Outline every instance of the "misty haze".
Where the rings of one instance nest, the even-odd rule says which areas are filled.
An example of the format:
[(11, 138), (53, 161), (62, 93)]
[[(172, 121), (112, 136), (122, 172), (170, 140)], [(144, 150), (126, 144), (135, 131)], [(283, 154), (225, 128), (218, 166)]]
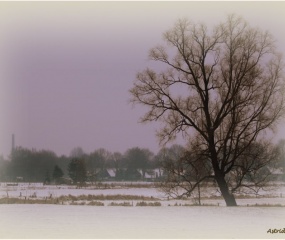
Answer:
[(285, 238), (285, 197), (285, 77), (284, 73), (285, 33), (282, 27), (285, 14), (285, 4), (280, 2), (51, 2), (1, 2), (0, 7), (0, 232), (0, 238), (204, 238)]

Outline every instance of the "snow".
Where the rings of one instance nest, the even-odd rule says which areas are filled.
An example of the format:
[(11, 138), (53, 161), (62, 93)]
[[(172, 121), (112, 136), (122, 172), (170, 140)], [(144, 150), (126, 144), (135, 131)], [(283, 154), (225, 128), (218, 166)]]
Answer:
[[(166, 198), (165, 194), (161, 192), (158, 188), (146, 187), (141, 187), (137, 188), (135, 187), (119, 187), (106, 189), (102, 188), (99, 189), (94, 187), (81, 188), (79, 189), (74, 186), (66, 185), (44, 185), (41, 183), (19, 183), (18, 186), (9, 186), (5, 183), (0, 183), (0, 198), (8, 196), (7, 194), (11, 197), (19, 197), (20, 195), (23, 197), (29, 197), (35, 194), (39, 198), (50, 197), (51, 193), (53, 197), (65, 196), (63, 195), (70, 195), (68, 194), (75, 196), (92, 194), (90, 195), (114, 195), (118, 194), (129, 195), (135, 195), (151, 197), (152, 196), (156, 198), (164, 199)], [(285, 196), (285, 188), (284, 184), (280, 186), (271, 186), (264, 190), (260, 190), (261, 195), (279, 198), (279, 197), (284, 198)], [(221, 195), (216, 188), (208, 187), (206, 192), (202, 191), (202, 197), (217, 196)], [(152, 183), (144, 182), (137, 182), (136, 185), (142, 184), (147, 185)], [(125, 183), (120, 183), (121, 186), (124, 186)], [(113, 184), (119, 184), (114, 182)]]
[(151, 197), (152, 196), (158, 198), (165, 198), (165, 194), (161, 192), (154, 188), (124, 188), (106, 189), (84, 188), (78, 189), (74, 186), (46, 186), (28, 185), (30, 186), (24, 185), (20, 185), (18, 186), (14, 186), (10, 187), (2, 186), (0, 189), (0, 198), (6, 197), (8, 192), (9, 197), (19, 197), (20, 195), (23, 197), (29, 197), (35, 194), (39, 198), (49, 197), (52, 193), (52, 197), (56, 197), (70, 195), (76, 196), (83, 195), (115, 195), (119, 194), (124, 195), (135, 195)]
[(273, 207), (269, 208), (256, 207), (252, 208), (244, 207), (231, 208), (225, 207), (106, 207), (58, 205), (0, 205), (1, 218), (0, 219), (0, 238), (94, 238), (177, 238), (244, 238), (275, 238), (284, 239), (285, 234), (274, 234), (266, 233), (270, 229), (284, 229), (285, 209)]
[[(165, 206), (177, 204), (192, 204), (196, 201), (193, 198), (186, 201), (168, 199), (166, 195), (157, 188), (149, 187), (140, 187), (124, 188), (124, 182), (120, 188), (117, 184), (116, 188), (107, 189), (101, 188), (99, 189), (94, 187), (81, 188), (79, 189), (74, 186), (66, 185), (61, 185), (57, 186), (53, 185), (45, 185), (37, 183), (21, 183), (17, 186), (7, 186), (7, 184), (1, 183), (0, 188), (0, 198), (6, 197), (23, 198), (43, 199), (52, 197), (53, 198), (57, 198), (61, 196), (66, 196), (71, 195), (75, 196), (86, 195), (132, 195), (159, 198), (162, 205)], [(274, 187), (270, 186), (266, 191), (262, 190), (260, 192), (264, 197), (256, 197), (252, 194), (250, 198), (236, 198), (238, 205), (243, 206), (259, 204), (278, 204), (285, 205), (285, 185), (280, 185), (282, 186)], [(202, 204), (225, 206), (225, 201), (221, 198), (217, 198), (211, 199), (210, 196), (220, 196), (219, 192), (214, 187), (209, 187), (206, 192), (202, 190)], [(107, 202), (108, 205), (111, 202)]]
[[(285, 188), (284, 184), (277, 187), (271, 187), (262, 192), (265, 197), (236, 198), (239, 207), (230, 208), (225, 206), (224, 200), (220, 198), (202, 198), (202, 204), (211, 206), (192, 207), (182, 205), (195, 203), (193, 199), (185, 200), (169, 199), (157, 188), (145, 185), (128, 188), (123, 184), (111, 189), (99, 189), (92, 187), (78, 189), (74, 186), (61, 186), (21, 183), (17, 186), (8, 186), (4, 183), (0, 183), (0, 198), (7, 197), (28, 197), (35, 195), (35, 199), (42, 199), (52, 196), (52, 198), (69, 195), (77, 196), (82, 195), (133, 195), (159, 198), (151, 202), (160, 201), (161, 207), (136, 207), (138, 201), (126, 200), (133, 205), (129, 207), (109, 207), (110, 202), (122, 203), (122, 200), (103, 200), (104, 206), (80, 206), (68, 205), (68, 202), (63, 205), (19, 204), (0, 204), (0, 238), (118, 238), (227, 238), (274, 238), (285, 239), (285, 234), (278, 233), (274, 234), (266, 233), (270, 229), (284, 229), (285, 207), (264, 207), (254, 206), (258, 204), (285, 205)], [(208, 188), (204, 196), (219, 196), (215, 188)], [(248, 207), (250, 205), (256, 207)]]

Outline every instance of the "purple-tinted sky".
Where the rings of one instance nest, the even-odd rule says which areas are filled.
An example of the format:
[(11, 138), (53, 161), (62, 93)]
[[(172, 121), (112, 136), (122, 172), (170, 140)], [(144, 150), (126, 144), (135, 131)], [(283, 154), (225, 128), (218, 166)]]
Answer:
[[(139, 106), (134, 108), (128, 102), (130, 96), (128, 91), (131, 87), (137, 72), (152, 64), (147, 59), (149, 49), (162, 42), (162, 33), (171, 27), (178, 18), (186, 17), (197, 22), (204, 22), (211, 26), (224, 20), (229, 13), (235, 13), (244, 17), (252, 25), (271, 32), (277, 40), (278, 50), (285, 54), (285, 32), (284, 28), (285, 12), (285, 2), (143, 2), (0, 2), (0, 155), (8, 156), (11, 149), (11, 137), (14, 132), (16, 139), (16, 145), (30, 148), (51, 150), (59, 154), (69, 154), (72, 148), (79, 146), (88, 153), (101, 147), (113, 151), (123, 151), (135, 146), (144, 147), (156, 152), (159, 148), (155, 134), (158, 124), (141, 125), (137, 122), (145, 110)], [(285, 137), (285, 130), (281, 123), (275, 139)]]

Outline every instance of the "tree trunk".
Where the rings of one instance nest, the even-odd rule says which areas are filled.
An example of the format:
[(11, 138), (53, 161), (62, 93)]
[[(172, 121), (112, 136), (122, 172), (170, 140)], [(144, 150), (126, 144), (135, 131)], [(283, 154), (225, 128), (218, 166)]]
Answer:
[(223, 197), (225, 201), (227, 206), (237, 206), (237, 204), (234, 196), (230, 193), (226, 182), (224, 178), (221, 174), (216, 174), (216, 180), (219, 187), (221, 191)]
[(217, 159), (217, 154), (215, 148), (214, 140), (214, 136), (215, 135), (211, 134), (210, 139), (211, 140), (210, 145), (210, 149), (212, 164), (215, 176), (215, 179), (221, 191), (223, 197), (225, 201), (227, 206), (237, 206), (237, 204), (235, 198), (230, 192), (224, 175), (219, 167), (219, 165)]
[(200, 182), (197, 187), (198, 187), (198, 203), (200, 207), (201, 205), (201, 197), (200, 186)]

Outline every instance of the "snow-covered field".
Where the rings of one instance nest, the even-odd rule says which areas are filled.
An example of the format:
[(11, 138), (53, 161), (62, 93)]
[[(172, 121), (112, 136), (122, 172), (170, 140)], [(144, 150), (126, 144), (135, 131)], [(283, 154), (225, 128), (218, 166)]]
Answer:
[(176, 239), (181, 238), (222, 238), (220, 239), (243, 238), (274, 238), (285, 239), (285, 233), (272, 234), (266, 232), (270, 229), (283, 229), (285, 221), (285, 208), (267, 208), (255, 207), (253, 208), (243, 207), (234, 208), (222, 207), (112, 207), (74, 206), (67, 205), (63, 206), (57, 205), (0, 205), (1, 218), (0, 219), (0, 238), (81, 238), (134, 238), (163, 238), (161, 239), (172, 238)]
[[(92, 186), (84, 188), (76, 188), (75, 186), (65, 185), (44, 185), (41, 183), (20, 183), (16, 186), (7, 186), (7, 183), (0, 183), (0, 199), (6, 197), (13, 198), (48, 199), (52, 198), (54, 199), (62, 196), (66, 196), (70, 195), (74, 196), (87, 195), (133, 195), (151, 197), (159, 199), (162, 205), (168, 205), (173, 203), (182, 204), (193, 204), (194, 202), (193, 198), (188, 200), (168, 200), (167, 196), (157, 188), (149, 187), (147, 183), (142, 183), (142, 187), (130, 187), (130, 184), (126, 185), (129, 187), (124, 187), (124, 183), (115, 183), (114, 188), (98, 188), (98, 186)], [(270, 186), (266, 191), (260, 191), (261, 196), (257, 197), (252, 196), (244, 198), (238, 196), (237, 201), (238, 205), (253, 205), (258, 204), (285, 205), (285, 184), (274, 187)], [(202, 191), (202, 204), (210, 204), (222, 206), (226, 206), (224, 200), (220, 198), (211, 199), (210, 196), (219, 196), (220, 194), (214, 188), (210, 187), (206, 191)], [(140, 183), (136, 183), (134, 184), (139, 185)]]
[[(146, 187), (117, 187), (110, 189), (98, 189), (93, 187), (78, 189), (73, 186), (44, 186), (40, 184), (20, 184), (16, 186), (8, 186), (4, 183), (0, 183), (0, 198), (26, 198), (34, 199), (57, 198), (61, 196), (100, 195), (132, 195), (152, 197), (162, 205), (157, 207), (138, 207), (134, 204), (139, 201), (125, 200), (133, 204), (128, 207), (117, 206), (113, 207), (109, 206), (111, 200), (102, 200), (105, 206), (74, 206), (67, 203), (51, 204), (0, 204), (0, 238), (176, 238), (274, 238), (285, 239), (285, 233), (267, 233), (269, 229), (285, 229), (285, 207), (255, 207), (255, 204), (285, 205), (285, 186), (283, 185), (264, 193), (265, 197), (261, 198), (237, 198), (239, 207), (233, 208), (225, 207), (224, 200), (220, 199), (202, 199), (202, 204), (211, 204), (215, 206), (182, 206), (188, 204), (193, 204), (193, 199), (185, 200), (168, 200), (163, 193), (156, 188)], [(214, 188), (207, 191), (213, 193)], [(116, 202), (125, 202), (120, 200)], [(254, 207), (247, 207), (249, 205)]]

